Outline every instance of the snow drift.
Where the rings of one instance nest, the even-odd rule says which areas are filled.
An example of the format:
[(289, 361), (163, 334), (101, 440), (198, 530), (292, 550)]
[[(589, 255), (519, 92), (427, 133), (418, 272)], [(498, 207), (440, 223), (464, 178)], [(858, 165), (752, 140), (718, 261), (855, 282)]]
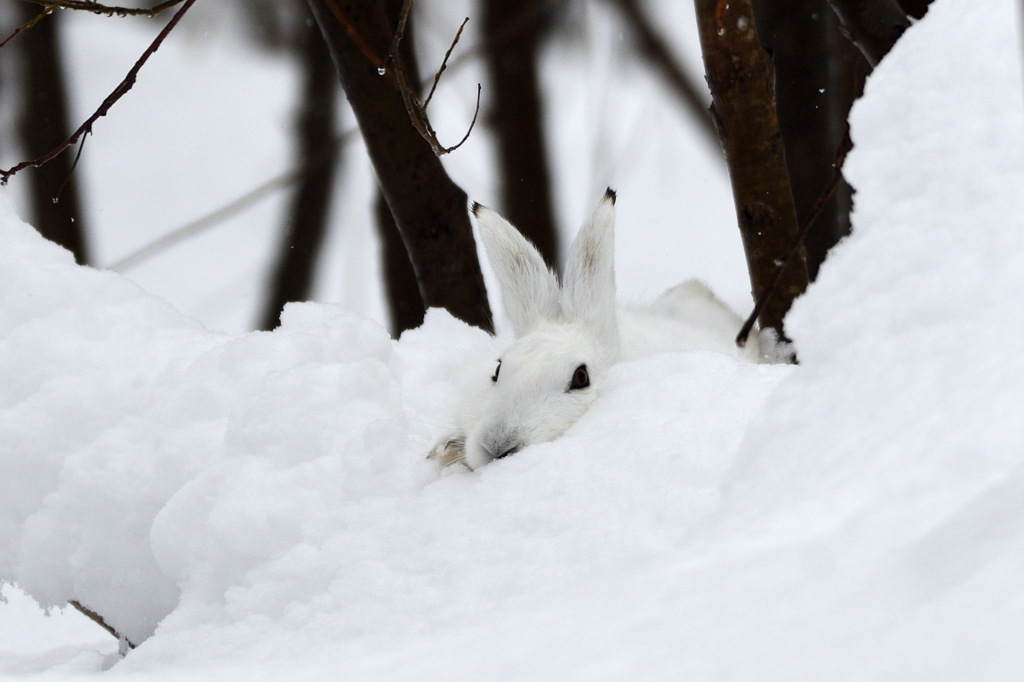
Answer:
[(857, 190), (854, 235), (838, 247), (787, 322), (802, 362), (797, 368), (747, 365), (710, 352), (664, 354), (614, 367), (608, 391), (562, 439), (525, 450), (474, 472), (437, 472), (422, 457), (448, 424), (460, 376), (494, 360), (494, 340), (438, 311), (396, 344), (377, 326), (328, 305), (291, 305), (276, 332), (229, 336), (209, 333), (117, 276), (81, 268), (0, 207), (0, 577), (17, 583), (43, 605), (79, 598), (140, 645), (110, 673), (173, 677), (247, 675), (376, 679), (707, 679), (1018, 678), (1024, 629), (1024, 365), (1018, 302), (1024, 298), (1024, 219), (1017, 208), (1024, 183), (1024, 112), (1014, 2), (938, 0), (875, 71), (852, 119), (855, 145), (845, 172)]

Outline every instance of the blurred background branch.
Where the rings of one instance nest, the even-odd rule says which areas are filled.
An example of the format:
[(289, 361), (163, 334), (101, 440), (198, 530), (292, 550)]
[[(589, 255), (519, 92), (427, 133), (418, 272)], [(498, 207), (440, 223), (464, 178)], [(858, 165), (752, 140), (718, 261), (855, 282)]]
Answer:
[[(199, 18), (233, 11), (253, 49), (287, 56), (300, 80), (290, 130), (295, 159), (290, 170), (271, 172), (221, 205), (116, 259), (111, 268), (132, 271), (170, 248), (221, 226), (235, 224), (241, 213), (288, 189), (259, 293), (258, 328), (273, 328), (286, 301), (315, 299), (328, 236), (340, 210), (353, 198), (340, 194), (345, 175), (361, 155), (342, 154), (340, 127), (345, 117), (335, 66), (340, 64), (346, 92), (383, 191), (368, 203), (380, 246), (380, 273), (392, 334), (420, 325), (427, 305), (446, 305), (488, 329), (489, 313), (465, 207), (465, 194), (440, 163), (423, 160), (408, 135), (409, 107), (402, 105), (405, 123), (378, 108), (386, 86), (396, 95), (397, 78), (391, 65), (382, 79), (366, 55), (383, 60), (395, 40), (404, 3), (398, 0), (353, 5), (357, 20), (339, 33), (323, 20), (335, 18), (336, 0), (313, 0), (324, 12), (318, 27), (303, 0), (246, 0), (205, 8)], [(477, 69), (484, 75), (484, 129), (472, 153), (493, 147), (493, 204), (535, 242), (549, 264), (557, 268), (565, 227), (557, 224), (566, 186), (556, 171), (555, 97), (544, 77), (547, 55), (553, 46), (576, 44), (583, 18), (605, 5), (621, 41), (617, 54), (652, 76), (667, 96), (682, 104), (683, 124), (716, 152), (708, 157), (713, 165), (736, 138), (716, 129), (707, 109), (708, 92), (695, 65), (684, 60), (679, 34), (667, 29), (665, 4), (654, 0), (468, 0), (467, 47), (450, 52), (450, 23), (429, 25), (430, 44), (450, 53), (433, 63), (446, 63), (445, 79), (458, 78), (459, 71)], [(835, 175), (833, 165), (849, 111), (882, 48), (867, 41), (883, 4), (889, 26), (903, 27), (926, 12), (929, 0), (752, 0), (754, 25), (774, 68), (769, 78), (796, 222), (803, 226)], [(109, 16), (153, 17), (184, 0), (126, 6), (78, 0), (6, 0), (6, 31), (24, 28), (3, 74), (7, 103), (17, 114), (19, 136), (5, 147), (36, 160), (81, 138), (98, 117), (95, 113), (75, 137), (69, 130), (69, 96), (65, 82), (58, 6)], [(32, 222), (49, 238), (71, 249), (80, 263), (90, 262), (90, 235), (79, 178), (86, 170), (71, 172), (73, 154), (62, 154), (30, 173), (24, 186)], [(849, 232), (853, 190), (841, 180), (803, 240), (808, 275), (812, 281), (831, 247)], [(421, 103), (424, 93), (416, 56), (420, 14), (437, 13), (432, 0), (419, 0), (425, 9), (409, 13), (397, 60), (410, 102)], [(368, 74), (355, 74), (340, 44), (355, 30)], [(98, 112), (100, 116), (128, 89), (138, 68), (159, 44), (159, 37)], [(330, 58), (324, 31), (334, 43), (335, 59)], [(442, 88), (437, 97), (452, 98), (452, 91)], [(779, 260), (759, 255), (764, 264)], [(463, 14), (454, 7), (445, 16)], [(853, 36), (860, 50), (843, 35)]]

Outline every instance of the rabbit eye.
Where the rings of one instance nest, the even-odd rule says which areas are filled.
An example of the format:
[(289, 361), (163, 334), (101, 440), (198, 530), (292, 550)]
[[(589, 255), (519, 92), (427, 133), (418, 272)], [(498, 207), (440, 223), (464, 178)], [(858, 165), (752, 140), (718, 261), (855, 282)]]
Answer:
[(501, 361), (499, 358), (495, 372), (492, 378), (491, 377), (492, 382), (497, 382), (500, 370), (501, 365)]
[(573, 374), (569, 390), (576, 390), (588, 387), (590, 383), (586, 365), (584, 364), (577, 367)]

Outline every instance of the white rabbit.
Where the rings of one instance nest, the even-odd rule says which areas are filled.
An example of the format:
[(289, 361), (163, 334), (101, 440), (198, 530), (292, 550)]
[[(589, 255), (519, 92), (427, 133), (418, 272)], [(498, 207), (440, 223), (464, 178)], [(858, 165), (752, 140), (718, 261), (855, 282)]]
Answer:
[(608, 190), (572, 244), (562, 287), (534, 246), (498, 214), (476, 203), (473, 207), (488, 258), (500, 285), (504, 310), (516, 338), (496, 360), (491, 377), (485, 373), (467, 389), (456, 433), (440, 441), (430, 455), (445, 465), (460, 461), (472, 469), (516, 452), (529, 445), (556, 439), (578, 420), (598, 396), (610, 367), (617, 362), (665, 351), (712, 349), (757, 362), (759, 355), (759, 341), (755, 334), (741, 352), (733, 341), (743, 322), (702, 283), (692, 279), (667, 291), (645, 310), (626, 310), (616, 305), (614, 266), (614, 191)]

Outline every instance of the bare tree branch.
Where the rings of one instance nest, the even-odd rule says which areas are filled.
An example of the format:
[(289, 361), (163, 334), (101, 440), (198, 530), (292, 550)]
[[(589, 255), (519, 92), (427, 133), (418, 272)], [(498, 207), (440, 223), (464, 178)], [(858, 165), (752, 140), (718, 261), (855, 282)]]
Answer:
[[(350, 19), (334, 0), (322, 0), (362, 54), (375, 66), (380, 76), (388, 76), (390, 82), (396, 86), (402, 98), (411, 123), (420, 135), (427, 141), (435, 155), (441, 156), (457, 149), (466, 141), (475, 125), (479, 111), (481, 91), (479, 83), (475, 113), (468, 130), (460, 142), (450, 147), (441, 145), (426, 113), (426, 104), (422, 103), (412, 90), (406, 80), (401, 60), (397, 52), (403, 36), (406, 22), (411, 6), (411, 0), (405, 0), (395, 33), (391, 41), (389, 50), (383, 59), (378, 58), (376, 53), (366, 42), (354, 26)], [(460, 27), (440, 69), (435, 75), (435, 86), (446, 66), (448, 57), (461, 36), (468, 17)], [(386, 69), (388, 62), (392, 65), (391, 70)]]
[(96, 121), (107, 113), (112, 106), (132, 88), (142, 67), (159, 47), (165, 39), (196, 0), (185, 0), (184, 4), (161, 31), (121, 82), (101, 104), (99, 108), (66, 140), (49, 153), (32, 161), (26, 161), (6, 170), (0, 170), (0, 184), (6, 184), (13, 175), (26, 168), (41, 166), (50, 161), (79, 140), (83, 135), (92, 133), (92, 126)]
[[(118, 272), (124, 272), (182, 242), (217, 226), (301, 178), (309, 170), (305, 164), (300, 164), (264, 182), (237, 198), (203, 216), (172, 230), (163, 236), (112, 263), (104, 268)], [(507, 25), (497, 38), (502, 45), (512, 41), (543, 8), (560, 3), (564, 0), (535, 0)], [(448, 70), (457, 70), (482, 53), (482, 46), (475, 46), (448, 65)], [(340, 145), (349, 140), (357, 131), (352, 129), (335, 138), (334, 145)], [(422, 84), (430, 83), (432, 79), (425, 79)]]
[[(435, 92), (441, 76), (447, 68), (447, 64), (452, 52), (457, 44), (459, 39), (466, 24), (469, 20), (468, 16), (460, 26), (454, 40), (449, 47), (445, 54), (440, 68), (435, 74), (430, 90), (422, 106), (425, 112)], [(397, 42), (393, 49), (394, 51), (398, 48)], [(401, 30), (404, 34), (404, 23)], [(407, 6), (411, 6), (411, 2), (407, 2)]]
[[(477, 99), (474, 115), (466, 134), (456, 145), (449, 147), (441, 145), (426, 113), (426, 108), (446, 67), (448, 58), (461, 37), (464, 27), (469, 20), (468, 16), (460, 26), (451, 45), (447, 51), (441, 66), (435, 75), (434, 82), (426, 103), (422, 103), (407, 83), (398, 50), (403, 36), (408, 15), (413, 0), (405, 0), (391, 47), (384, 61), (390, 62), (404, 103), (412, 124), (430, 145), (436, 156), (447, 154), (462, 146), (468, 138), (474, 127), (479, 113), (481, 93), (481, 87), (478, 83)], [(383, 64), (378, 70), (385, 68)]]
[(318, 156), (302, 163), (268, 180), (251, 190), (208, 214), (170, 231), (165, 235), (116, 261), (105, 268), (117, 272), (125, 272), (142, 262), (175, 245), (222, 223), (303, 177), (311, 167), (321, 162), (356, 134), (356, 130), (352, 129), (334, 139), (331, 147), (322, 149)]
[[(324, 0), (324, 4), (331, 12), (341, 25), (348, 36), (368, 60), (377, 68), (379, 75), (385, 75), (385, 71), (384, 60), (380, 59), (376, 54), (366, 43), (348, 18), (334, 0)], [(398, 85), (392, 74), (391, 79), (393, 84)]]
[[(84, 606), (78, 600), (68, 600), (71, 606), (96, 623), (106, 631), (117, 639), (121, 644), (129, 649), (133, 649), (137, 646), (125, 636), (121, 634), (106, 622), (99, 614)], [(122, 651), (122, 656), (127, 652)]]
[(47, 5), (43, 10), (27, 21), (19, 26), (5, 39), (0, 44), (0, 49), (4, 46), (20, 33), (35, 26), (38, 22), (48, 15), (52, 9), (52, 5)]
[(454, 70), (460, 68), (490, 49), (506, 47), (520, 38), (543, 13), (567, 2), (567, 0), (533, 0), (524, 5), (519, 13), (508, 20), (500, 30), (490, 35), (481, 42), (467, 49), (451, 63), (450, 68)]

